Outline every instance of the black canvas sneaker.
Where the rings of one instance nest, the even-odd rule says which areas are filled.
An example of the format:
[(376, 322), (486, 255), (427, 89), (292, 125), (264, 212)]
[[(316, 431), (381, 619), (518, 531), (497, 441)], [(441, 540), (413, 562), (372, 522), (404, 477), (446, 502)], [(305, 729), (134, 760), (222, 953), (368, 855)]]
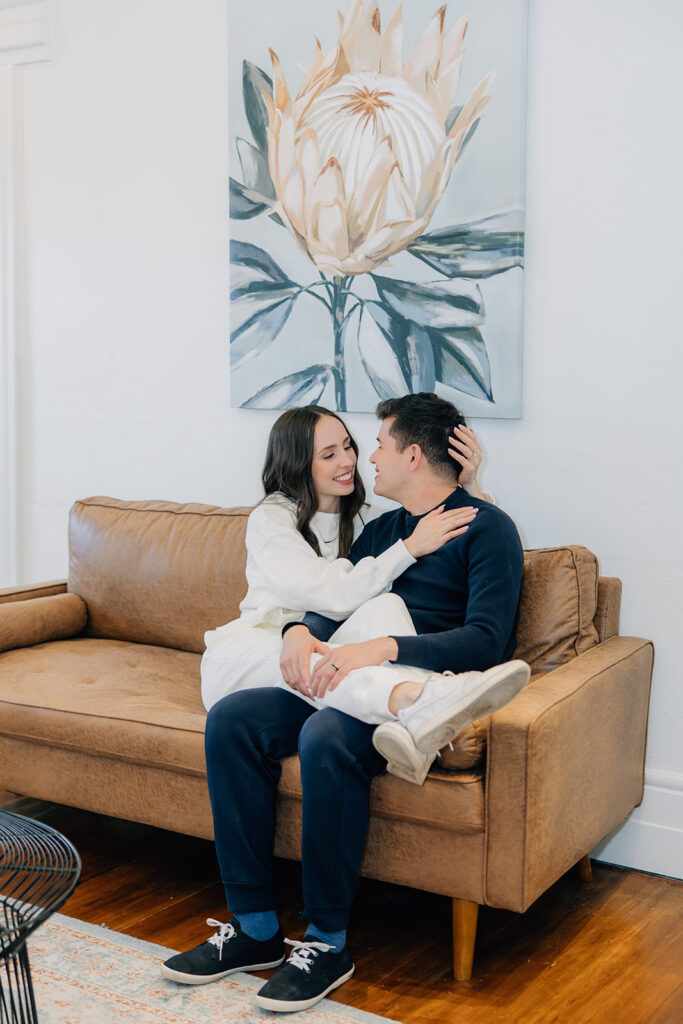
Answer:
[(205, 984), (239, 971), (259, 971), (280, 966), (285, 959), (283, 934), (280, 928), (272, 938), (264, 941), (255, 940), (242, 932), (237, 921), (230, 923), (222, 923), (210, 918), (206, 924), (220, 929), (206, 941), (188, 952), (176, 954), (163, 963), (161, 970), (165, 977), (178, 983), (196, 985)]
[(265, 984), (256, 995), (256, 1003), (261, 1008), (274, 1011), (289, 1012), (308, 1009), (351, 977), (355, 968), (346, 947), (340, 952), (330, 952), (331, 946), (306, 936), (303, 941), (284, 940), (294, 948), (286, 963)]

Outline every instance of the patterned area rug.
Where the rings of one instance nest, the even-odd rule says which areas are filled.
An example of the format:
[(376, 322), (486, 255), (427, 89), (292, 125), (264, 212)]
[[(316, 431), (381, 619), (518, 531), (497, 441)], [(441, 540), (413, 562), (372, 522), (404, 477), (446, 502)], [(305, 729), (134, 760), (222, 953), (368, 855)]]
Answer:
[(254, 1006), (253, 997), (262, 980), (242, 972), (206, 986), (181, 986), (162, 978), (158, 965), (173, 952), (162, 947), (57, 914), (50, 919), (33, 934), (29, 942), (29, 954), (40, 1024), (253, 1024), (387, 1024), (386, 1019), (325, 999), (309, 1011), (286, 1014), (272, 1014)]

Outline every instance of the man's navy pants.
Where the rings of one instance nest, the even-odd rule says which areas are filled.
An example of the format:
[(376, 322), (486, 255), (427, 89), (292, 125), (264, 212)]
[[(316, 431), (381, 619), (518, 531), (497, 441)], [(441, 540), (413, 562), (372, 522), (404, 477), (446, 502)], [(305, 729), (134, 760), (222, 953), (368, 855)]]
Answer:
[(275, 909), (275, 890), (272, 857), (275, 823), (276, 791), (281, 772), (280, 757), (299, 751), (303, 796), (302, 849), (304, 916), (323, 931), (338, 931), (347, 927), (349, 910), (358, 885), (359, 869), (366, 837), (370, 782), (387, 764), (371, 744), (374, 727), (332, 708), (318, 710), (284, 688), (260, 688), (229, 694), (213, 706), (208, 715), (206, 730), (206, 759), (217, 855), (229, 909), (237, 913)]

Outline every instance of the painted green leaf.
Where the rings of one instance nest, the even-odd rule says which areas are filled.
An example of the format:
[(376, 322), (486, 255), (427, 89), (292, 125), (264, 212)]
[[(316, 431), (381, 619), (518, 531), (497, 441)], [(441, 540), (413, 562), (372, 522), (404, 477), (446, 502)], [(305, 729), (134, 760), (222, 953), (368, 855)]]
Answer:
[(230, 349), (230, 361), (232, 369), (236, 369), (261, 353), (272, 344), (284, 326), (292, 310), (296, 296), (283, 294), (283, 290), (275, 290), (268, 293), (261, 292), (249, 294), (237, 302), (232, 301), (230, 311), (231, 330)]
[(483, 323), (485, 317), (483, 299), (479, 286), (465, 280), (440, 280), (424, 283), (412, 282), (383, 277), (372, 274), (373, 280), (377, 288), (380, 299), (385, 308), (399, 316), (425, 327), (433, 327), (439, 330), (474, 328)]
[(269, 204), (264, 201), (262, 197), (231, 177), (229, 197), (230, 203), (230, 218), (239, 220), (248, 219), (259, 215), (270, 209)]
[(231, 276), (234, 287), (235, 273), (239, 274), (242, 267), (248, 274), (248, 280), (252, 280), (260, 274), (263, 278), (289, 285), (294, 284), (280, 267), (265, 250), (252, 244), (237, 240), (232, 240), (230, 245)]
[(422, 391), (433, 391), (435, 382), (435, 370), (432, 346), (427, 332), (417, 324), (395, 315), (378, 302), (366, 302), (358, 331), (359, 351), (364, 368), (379, 397), (385, 399)]
[(277, 197), (271, 177), (267, 160), (261, 151), (245, 140), (238, 137), (235, 142), (241, 167), (244, 183), (247, 188), (260, 195), (266, 200), (274, 201)]
[(279, 379), (272, 384), (260, 390), (241, 405), (246, 408), (290, 408), (297, 405), (318, 404), (325, 389), (334, 380), (334, 371), (330, 365), (317, 364)]
[(265, 250), (249, 243), (233, 240), (230, 245), (231, 267), (230, 317), (231, 329), (231, 366), (235, 368), (264, 351), (276, 338), (284, 326), (300, 293), (300, 287), (292, 282)]
[(269, 121), (268, 112), (262, 95), (263, 91), (272, 96), (273, 87), (271, 78), (261, 69), (246, 59), (243, 63), (243, 99), (246, 116), (256, 145), (267, 159), (267, 135), (266, 131)]
[(429, 329), (428, 333), (433, 350), (436, 380), (460, 392), (493, 402), (491, 383), (490, 365), (485, 343), (480, 331), (476, 329), (456, 331), (439, 331)]
[(434, 269), (450, 278), (460, 277), (479, 278), (489, 277), (514, 267), (523, 266), (524, 249), (523, 215), (521, 211), (510, 211), (461, 225), (444, 228), (421, 236), (408, 246), (408, 251)]

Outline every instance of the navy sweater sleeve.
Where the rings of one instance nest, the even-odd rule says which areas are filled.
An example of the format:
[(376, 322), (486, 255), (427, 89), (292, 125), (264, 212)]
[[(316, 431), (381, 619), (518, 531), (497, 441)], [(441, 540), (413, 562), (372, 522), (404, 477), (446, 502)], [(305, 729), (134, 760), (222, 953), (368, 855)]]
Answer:
[[(395, 637), (398, 644), (398, 662), (435, 671), (453, 671), (484, 670), (510, 658), (514, 650), (515, 632), (523, 563), (523, 554), (516, 528), (506, 515), (484, 516), (462, 537), (445, 547), (450, 550), (452, 570), (466, 572), (467, 595), (464, 622), (454, 628), (407, 637)], [(448, 563), (444, 557), (444, 571)]]
[(300, 624), (305, 625), (313, 636), (326, 643), (332, 635), (342, 623), (313, 612), (308, 611), (305, 615)]

